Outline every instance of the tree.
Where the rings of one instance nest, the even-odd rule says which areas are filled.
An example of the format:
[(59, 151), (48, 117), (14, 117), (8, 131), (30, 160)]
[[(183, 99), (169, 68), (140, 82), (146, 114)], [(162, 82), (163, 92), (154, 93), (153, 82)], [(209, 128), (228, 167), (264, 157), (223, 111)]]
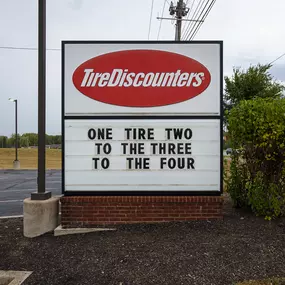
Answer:
[[(34, 133), (25, 133), (22, 135), (18, 134), (18, 147), (38, 146), (38, 134)], [(9, 138), (5, 136), (0, 136), (0, 148), (8, 148), (15, 147), (15, 134), (12, 134), (10, 138)], [(61, 135), (50, 135), (46, 134), (46, 145), (61, 144)]]
[(59, 135), (55, 135), (54, 138), (54, 144), (61, 144), (61, 136)]
[(46, 133), (45, 138), (45, 143), (46, 145), (50, 145), (53, 144), (52, 140), (52, 136), (51, 135), (47, 135)]
[(0, 136), (0, 148), (7, 148), (7, 144), (8, 138), (5, 136)]
[(32, 146), (37, 146), (38, 144), (38, 134), (34, 133), (25, 133), (21, 136), (23, 137), (27, 137), (29, 141), (29, 145)]
[[(15, 147), (16, 137), (15, 133), (14, 135), (13, 133), (10, 138), (9, 138), (7, 142), (9, 146), (7, 147)], [(19, 133), (17, 137), (18, 147), (22, 146), (20, 144), (20, 136)]]
[(21, 136), (20, 139), (20, 143), (21, 147), (29, 147), (29, 138), (26, 136)]
[(61, 143), (61, 136), (59, 135), (47, 135), (46, 133), (46, 145), (62, 144)]
[(7, 143), (7, 147), (10, 148), (14, 147), (15, 145), (15, 139), (13, 137), (9, 137), (11, 138), (8, 138)]
[(232, 77), (225, 77), (224, 109), (226, 116), (230, 110), (240, 102), (244, 100), (249, 100), (257, 98), (270, 98), (274, 99), (282, 97), (282, 94), (284, 90), (284, 86), (280, 84), (273, 80), (273, 78), (269, 72), (271, 65), (262, 65), (258, 64), (257, 66), (251, 66), (245, 71), (241, 70), (238, 68), (233, 70), (234, 73)]

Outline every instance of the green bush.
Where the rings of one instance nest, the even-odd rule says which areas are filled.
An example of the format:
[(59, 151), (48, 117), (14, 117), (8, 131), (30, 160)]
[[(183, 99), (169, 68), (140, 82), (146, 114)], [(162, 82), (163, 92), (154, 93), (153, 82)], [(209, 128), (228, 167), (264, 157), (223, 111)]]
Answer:
[(226, 176), (225, 180), (226, 178), (227, 191), (230, 195), (234, 203), (234, 206), (239, 208), (240, 207), (246, 206), (248, 205), (247, 200), (247, 194), (245, 190), (246, 188), (246, 174), (247, 172), (246, 165), (245, 165), (237, 160), (239, 159), (234, 155), (232, 155), (232, 158), (230, 166), (230, 170)]
[(223, 149), (225, 150), (229, 148), (232, 148), (232, 144), (230, 140), (226, 141), (223, 141)]
[(228, 126), (230, 138), (234, 149), (241, 150), (233, 155), (228, 181), (228, 190), (236, 206), (250, 206), (257, 215), (262, 215), (269, 219), (284, 215), (285, 203), (285, 189), (284, 185), (285, 171), (285, 99), (254, 99), (240, 102), (237, 106), (233, 108), (228, 116)]

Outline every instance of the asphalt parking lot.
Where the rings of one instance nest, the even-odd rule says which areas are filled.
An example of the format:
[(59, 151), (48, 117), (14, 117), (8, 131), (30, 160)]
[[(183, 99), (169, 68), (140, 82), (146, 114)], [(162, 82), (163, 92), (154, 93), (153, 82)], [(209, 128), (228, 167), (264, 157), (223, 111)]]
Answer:
[[(22, 215), (23, 213), (22, 206), (23, 208), (23, 199), (30, 197), (30, 193), (37, 191), (37, 170), (0, 170), (0, 216), (5, 216)], [(61, 170), (48, 170), (46, 173), (46, 190), (52, 192), (52, 195), (61, 195)]]

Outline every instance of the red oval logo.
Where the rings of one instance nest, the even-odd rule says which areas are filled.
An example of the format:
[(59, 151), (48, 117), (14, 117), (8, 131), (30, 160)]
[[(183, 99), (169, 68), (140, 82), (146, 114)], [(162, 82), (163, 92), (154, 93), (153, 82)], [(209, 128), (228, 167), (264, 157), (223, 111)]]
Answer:
[(95, 57), (83, 63), (74, 71), (72, 80), (78, 91), (92, 99), (105, 103), (119, 106), (130, 107), (155, 107), (168, 105), (182, 102), (195, 97), (203, 92), (209, 85), (211, 80), (211, 76), (207, 68), (197, 61), (188, 57), (178, 54), (164, 51), (152, 50), (126, 50), (124, 51), (114, 52)]

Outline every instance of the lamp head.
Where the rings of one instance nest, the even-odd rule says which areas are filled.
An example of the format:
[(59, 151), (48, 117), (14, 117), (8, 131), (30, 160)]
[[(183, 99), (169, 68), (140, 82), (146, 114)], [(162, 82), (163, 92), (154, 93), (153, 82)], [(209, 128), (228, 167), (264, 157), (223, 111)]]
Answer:
[(16, 100), (12, 98), (7, 99), (12, 102), (15, 102)]

